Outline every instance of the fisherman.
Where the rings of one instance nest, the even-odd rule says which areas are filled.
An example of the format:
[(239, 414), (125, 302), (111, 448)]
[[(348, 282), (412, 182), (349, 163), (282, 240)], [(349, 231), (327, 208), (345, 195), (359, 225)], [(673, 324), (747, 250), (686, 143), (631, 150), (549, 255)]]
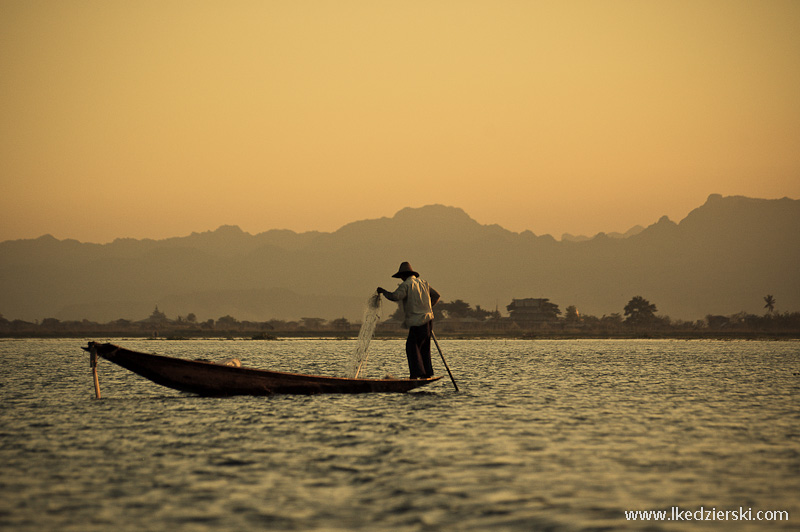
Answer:
[(377, 292), (392, 301), (399, 302), (404, 313), (404, 320), (403, 325), (409, 329), (406, 345), (406, 350), (411, 379), (433, 377), (433, 371), (430, 352), (434, 313), (432, 309), (440, 299), (440, 294), (430, 286), (428, 282), (419, 278), (419, 274), (413, 270), (409, 262), (403, 262), (396, 273), (392, 277), (403, 280), (394, 292), (390, 292), (379, 286)]

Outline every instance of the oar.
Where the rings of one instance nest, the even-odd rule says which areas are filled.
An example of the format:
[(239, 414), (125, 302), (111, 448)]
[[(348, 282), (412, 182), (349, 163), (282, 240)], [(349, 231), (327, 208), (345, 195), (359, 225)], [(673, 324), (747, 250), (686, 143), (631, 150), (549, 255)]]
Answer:
[(459, 391), (458, 387), (456, 383), (448, 365), (434, 333), (431, 330), (431, 335), (434, 342), (452, 382), (456, 391)]
[(92, 369), (94, 385), (97, 400), (101, 398), (98, 375), (97, 370), (97, 365), (98, 361), (96, 349), (90, 345), (90, 365)]

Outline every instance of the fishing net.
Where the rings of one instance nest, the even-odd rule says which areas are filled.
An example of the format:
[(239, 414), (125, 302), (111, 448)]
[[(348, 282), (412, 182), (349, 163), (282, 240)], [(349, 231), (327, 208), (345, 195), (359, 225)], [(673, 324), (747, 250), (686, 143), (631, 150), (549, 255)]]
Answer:
[(365, 306), (364, 315), (357, 342), (356, 348), (348, 362), (346, 376), (349, 378), (357, 378), (367, 357), (367, 352), (369, 344), (374, 334), (375, 329), (380, 319), (381, 303), (381, 295), (376, 293), (368, 299)]

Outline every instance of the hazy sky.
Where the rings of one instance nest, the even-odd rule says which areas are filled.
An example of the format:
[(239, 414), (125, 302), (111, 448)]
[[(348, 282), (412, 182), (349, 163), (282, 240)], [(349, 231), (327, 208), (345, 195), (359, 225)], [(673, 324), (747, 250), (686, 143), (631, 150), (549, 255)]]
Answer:
[(392, 215), (403, 207), (438, 203), (460, 207), (481, 223), (556, 235), (624, 231), (636, 224), (649, 225), (665, 214), (678, 221), (712, 194), (800, 198), (800, 2), (793, 0), (459, 1), (155, 1), (1, 0), (0, 15), (0, 240), (53, 236), (103, 243), (116, 237), (165, 238), (235, 223), (252, 234), (273, 228), (332, 231), (351, 221)]

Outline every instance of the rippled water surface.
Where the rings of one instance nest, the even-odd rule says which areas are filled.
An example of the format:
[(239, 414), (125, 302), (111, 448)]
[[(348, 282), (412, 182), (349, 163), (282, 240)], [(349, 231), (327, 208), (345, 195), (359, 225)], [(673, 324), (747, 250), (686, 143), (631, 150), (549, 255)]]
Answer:
[[(789, 512), (789, 522), (649, 522), (652, 530), (789, 530), (800, 526), (800, 342), (440, 340), (461, 391), (456, 393), (447, 377), (421, 391), (397, 394), (201, 398), (162, 388), (101, 359), (99, 369), (102, 399), (96, 401), (87, 356), (77, 340), (0, 340), (0, 530), (151, 531), (359, 530), (380, 531), (449, 530), (641, 530), (647, 526), (625, 520), (624, 510), (681, 508), (780, 510)], [(314, 374), (343, 375), (355, 341), (310, 340), (262, 341), (115, 341), (124, 347), (179, 357), (217, 359), (239, 357), (243, 365)], [(372, 341), (365, 376), (406, 375), (402, 340)], [(437, 355), (433, 364), (439, 374), (445, 372)]]

